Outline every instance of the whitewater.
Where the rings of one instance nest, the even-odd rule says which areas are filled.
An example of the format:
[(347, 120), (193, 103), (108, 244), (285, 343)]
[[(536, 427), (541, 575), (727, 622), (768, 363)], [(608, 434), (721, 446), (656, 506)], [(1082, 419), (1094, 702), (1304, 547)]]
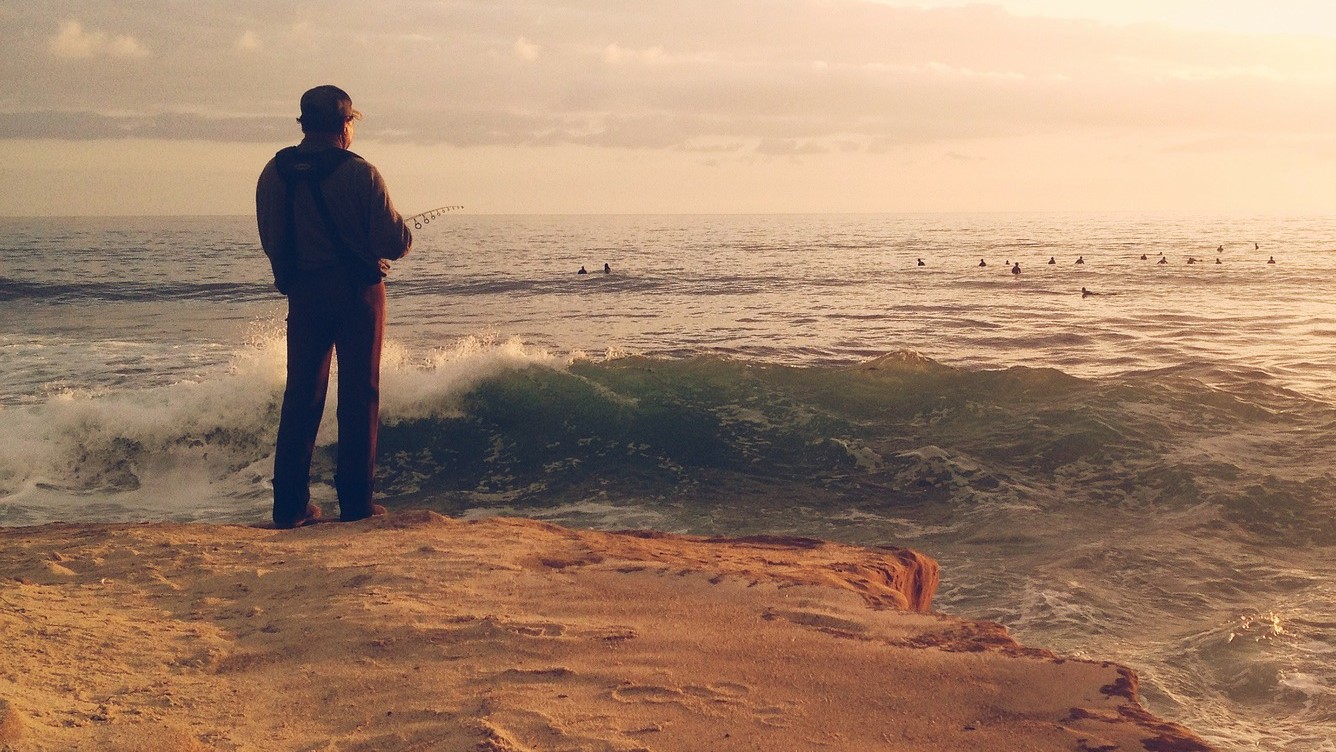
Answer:
[[(1114, 660), (1138, 671), (1146, 704), (1227, 750), (1336, 750), (1336, 400), (1336, 219), (1088, 215), (725, 216), (479, 216), (455, 212), (417, 229), (414, 251), (390, 274), (378, 499), (391, 509), (428, 508), (465, 518), (515, 514), (581, 527), (732, 535), (771, 533), (917, 548), (943, 564), (937, 610), (1004, 623), (1021, 642), (1078, 657)], [(273, 440), (284, 380), (283, 311), (249, 217), (0, 219), (0, 525), (167, 520), (252, 524), (268, 517)], [(332, 509), (332, 394), (314, 471), (316, 500)]]

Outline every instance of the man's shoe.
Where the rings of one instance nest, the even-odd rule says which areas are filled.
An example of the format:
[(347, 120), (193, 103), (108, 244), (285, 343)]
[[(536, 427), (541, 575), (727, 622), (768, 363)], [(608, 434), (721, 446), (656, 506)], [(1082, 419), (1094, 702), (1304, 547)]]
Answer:
[(353, 522), (372, 517), (380, 517), (388, 515), (387, 509), (382, 505), (373, 503), (370, 507), (370, 513), (366, 515), (351, 518), (341, 517), (341, 521), (346, 522)]
[(323, 514), (321, 508), (313, 503), (308, 503), (303, 515), (290, 522), (275, 520), (275, 527), (279, 529), (291, 529), (306, 526), (318, 522)]

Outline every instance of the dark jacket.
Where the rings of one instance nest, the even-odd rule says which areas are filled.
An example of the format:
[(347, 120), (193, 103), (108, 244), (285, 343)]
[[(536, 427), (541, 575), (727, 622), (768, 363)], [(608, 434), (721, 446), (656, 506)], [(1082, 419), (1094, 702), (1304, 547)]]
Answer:
[[(389, 269), (389, 260), (401, 258), (411, 249), (411, 231), (393, 205), (382, 177), (375, 167), (354, 154), (336, 168), (320, 185), (336, 229), (347, 248), (360, 256), (369, 265), (378, 265), (385, 274)], [(331, 238), (308, 190), (303, 186), (295, 192), (296, 273), (328, 269), (347, 264)], [(281, 255), (287, 240), (287, 184), (279, 174), (276, 157), (266, 165), (259, 178), (256, 193), (257, 219), (261, 244), (278, 279)], [(338, 147), (304, 142), (297, 149), (313, 151)]]

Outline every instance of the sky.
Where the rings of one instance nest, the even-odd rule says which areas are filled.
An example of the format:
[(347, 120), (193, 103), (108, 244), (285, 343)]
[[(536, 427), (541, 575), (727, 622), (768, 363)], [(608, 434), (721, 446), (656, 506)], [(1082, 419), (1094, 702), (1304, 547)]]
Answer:
[(297, 2), (278, 0), (29, 0), (0, 6), (0, 216), (243, 214), (253, 212), (255, 177), (273, 152), (300, 139), (296, 105), (304, 89), (329, 82), (345, 88), (364, 115), (352, 148), (379, 168), (404, 214), (453, 203), (477, 213), (737, 213), (1086, 211), (1268, 215), (1330, 214), (1336, 203), (1336, 3), (1307, 0), (754, 0), (332, 0)]

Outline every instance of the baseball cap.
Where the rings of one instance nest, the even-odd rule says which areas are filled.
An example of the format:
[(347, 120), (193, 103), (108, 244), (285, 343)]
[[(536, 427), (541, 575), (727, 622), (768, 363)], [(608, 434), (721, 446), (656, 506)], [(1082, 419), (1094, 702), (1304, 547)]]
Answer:
[(323, 85), (308, 90), (302, 96), (300, 102), (301, 116), (297, 119), (305, 132), (337, 133), (341, 131), (345, 122), (362, 118), (362, 113), (352, 107), (351, 99), (347, 93), (338, 87), (331, 85)]

